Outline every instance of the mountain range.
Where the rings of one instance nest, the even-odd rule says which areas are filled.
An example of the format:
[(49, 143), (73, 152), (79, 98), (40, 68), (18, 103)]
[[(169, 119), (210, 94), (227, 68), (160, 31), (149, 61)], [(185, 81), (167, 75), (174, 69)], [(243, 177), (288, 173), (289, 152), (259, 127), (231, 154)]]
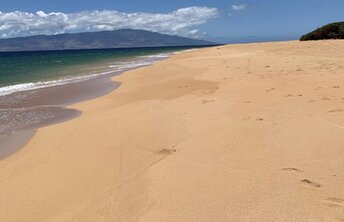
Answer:
[(143, 30), (125, 29), (120, 30), (78, 33), (49, 35), (42, 35), (4, 39), (0, 39), (0, 51), (32, 51), (55, 50), (89, 49), (121, 48), (148, 47), (179, 46), (208, 45), (216, 45), (213, 42), (177, 36), (157, 33)]

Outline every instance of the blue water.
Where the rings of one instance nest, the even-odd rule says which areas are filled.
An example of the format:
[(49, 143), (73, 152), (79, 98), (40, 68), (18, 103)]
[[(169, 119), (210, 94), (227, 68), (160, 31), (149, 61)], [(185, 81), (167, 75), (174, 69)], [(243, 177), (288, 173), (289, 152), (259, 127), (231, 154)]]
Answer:
[(93, 76), (113, 71), (121, 71), (132, 67), (136, 67), (142, 65), (147, 65), (156, 58), (167, 56), (171, 53), (183, 50), (190, 49), (196, 47), (158, 47), (154, 48), (139, 48), (117, 49), (81, 50), (47, 51), (25, 52), (0, 52), (0, 96), (18, 91), (26, 90), (44, 86), (51, 86), (58, 83), (59, 84), (68, 83), (69, 81), (82, 80), (82, 77), (86, 77)]

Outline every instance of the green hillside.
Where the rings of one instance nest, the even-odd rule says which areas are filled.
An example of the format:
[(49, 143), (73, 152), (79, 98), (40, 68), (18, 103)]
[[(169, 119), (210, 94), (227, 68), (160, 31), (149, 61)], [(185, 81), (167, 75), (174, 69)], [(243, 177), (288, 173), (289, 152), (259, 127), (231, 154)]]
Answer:
[(337, 23), (332, 23), (317, 29), (301, 37), (300, 41), (315, 40), (334, 39), (344, 39), (344, 22), (335, 22)]

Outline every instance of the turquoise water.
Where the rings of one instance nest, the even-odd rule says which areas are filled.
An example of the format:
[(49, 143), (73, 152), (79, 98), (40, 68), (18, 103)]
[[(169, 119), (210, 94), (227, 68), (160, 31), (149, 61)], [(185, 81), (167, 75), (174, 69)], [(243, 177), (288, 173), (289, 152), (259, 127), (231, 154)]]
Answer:
[[(119, 49), (80, 50), (28, 52), (0, 52), (0, 95), (11, 93), (20, 90), (33, 88), (38, 85), (42, 86), (48, 81), (60, 80), (97, 74), (113, 71), (119, 71), (126, 68), (135, 67), (148, 64), (152, 55), (161, 56), (167, 55), (169, 53), (196, 47), (162, 47), (160, 48), (141, 48)], [(56, 82), (50, 82), (46, 85), (52, 85)]]

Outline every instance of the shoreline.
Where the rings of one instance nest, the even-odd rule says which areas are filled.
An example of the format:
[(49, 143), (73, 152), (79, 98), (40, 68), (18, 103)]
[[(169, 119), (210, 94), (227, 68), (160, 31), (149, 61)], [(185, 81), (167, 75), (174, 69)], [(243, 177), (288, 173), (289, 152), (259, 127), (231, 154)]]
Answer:
[[(39, 109), (51, 109), (50, 116), (54, 116), (36, 123), (19, 127), (6, 129), (7, 124), (10, 127), (15, 124), (11, 122), (3, 123), (2, 130), (0, 127), (0, 147), (2, 148), (0, 151), (0, 161), (14, 154), (26, 145), (32, 138), (38, 129), (69, 121), (82, 115), (82, 111), (68, 108), (68, 107), (85, 101), (92, 100), (105, 95), (115, 90), (120, 86), (120, 82), (111, 81), (113, 77), (120, 75), (128, 71), (152, 65), (156, 62), (161, 61), (170, 57), (165, 54), (162, 55), (158, 54), (144, 56), (152, 59), (144, 63), (141, 61), (137, 62), (137, 66), (131, 68), (129, 67), (121, 71), (110, 71), (106, 73), (102, 73), (97, 76), (80, 81), (34, 89), (26, 90), (0, 96), (0, 101), (2, 105), (1, 109), (4, 110), (8, 109), (10, 110), (17, 109), (24, 113), (20, 115), (34, 115), (23, 109), (32, 109), (37, 107)], [(15, 117), (8, 117), (10, 122)], [(177, 52), (169, 52), (168, 54), (174, 54)], [(3, 101), (10, 101), (7, 103)]]
[[(15, 128), (2, 129), (2, 135), (0, 135), (0, 147), (2, 148), (0, 154), (0, 161), (14, 154), (22, 148), (31, 140), (37, 130), (51, 125), (60, 124), (64, 122), (69, 121), (82, 115), (82, 111), (75, 109), (69, 109), (68, 106), (84, 101), (92, 100), (105, 95), (116, 89), (121, 84), (111, 81), (111, 77), (122, 74), (115, 72), (115, 73), (102, 76), (93, 79), (80, 82), (67, 84), (59, 86), (55, 86), (39, 89), (16, 93), (8, 95), (2, 96), (1, 99), (6, 101), (8, 96), (9, 98), (14, 96), (20, 98), (20, 102), (15, 102), (15, 107), (11, 104), (6, 105), (1, 109), (16, 109), (20, 110), (21, 116), (28, 116), (27, 119), (31, 115), (30, 110), (36, 107), (47, 115), (47, 114), (52, 116), (47, 119), (38, 122), (33, 124), (18, 126), (15, 123)], [(4, 126), (8, 125), (11, 127), (14, 117), (9, 117), (9, 122), (4, 124)], [(17, 131), (12, 133), (13, 130)]]
[(7, 221), (83, 221), (168, 222), (189, 221), (206, 222), (214, 220), (219, 221), (319, 221), (330, 222), (343, 219), (343, 201), (344, 197), (343, 178), (344, 167), (343, 134), (344, 122), (343, 77), (344, 45), (342, 41), (300, 42), (283, 42), (231, 45), (212, 47), (178, 54), (149, 66), (129, 71), (111, 79), (122, 86), (104, 96), (68, 106), (68, 108), (81, 110), (83, 114), (78, 118), (59, 124), (40, 128), (27, 145), (16, 154), (0, 162), (0, 219)]
[(32, 139), (36, 132), (37, 131), (33, 129), (31, 130), (25, 130), (15, 134), (3, 136), (0, 136), (0, 147), (6, 147), (6, 149), (1, 149), (0, 152), (0, 161), (1, 161), (13, 155), (22, 148)]

